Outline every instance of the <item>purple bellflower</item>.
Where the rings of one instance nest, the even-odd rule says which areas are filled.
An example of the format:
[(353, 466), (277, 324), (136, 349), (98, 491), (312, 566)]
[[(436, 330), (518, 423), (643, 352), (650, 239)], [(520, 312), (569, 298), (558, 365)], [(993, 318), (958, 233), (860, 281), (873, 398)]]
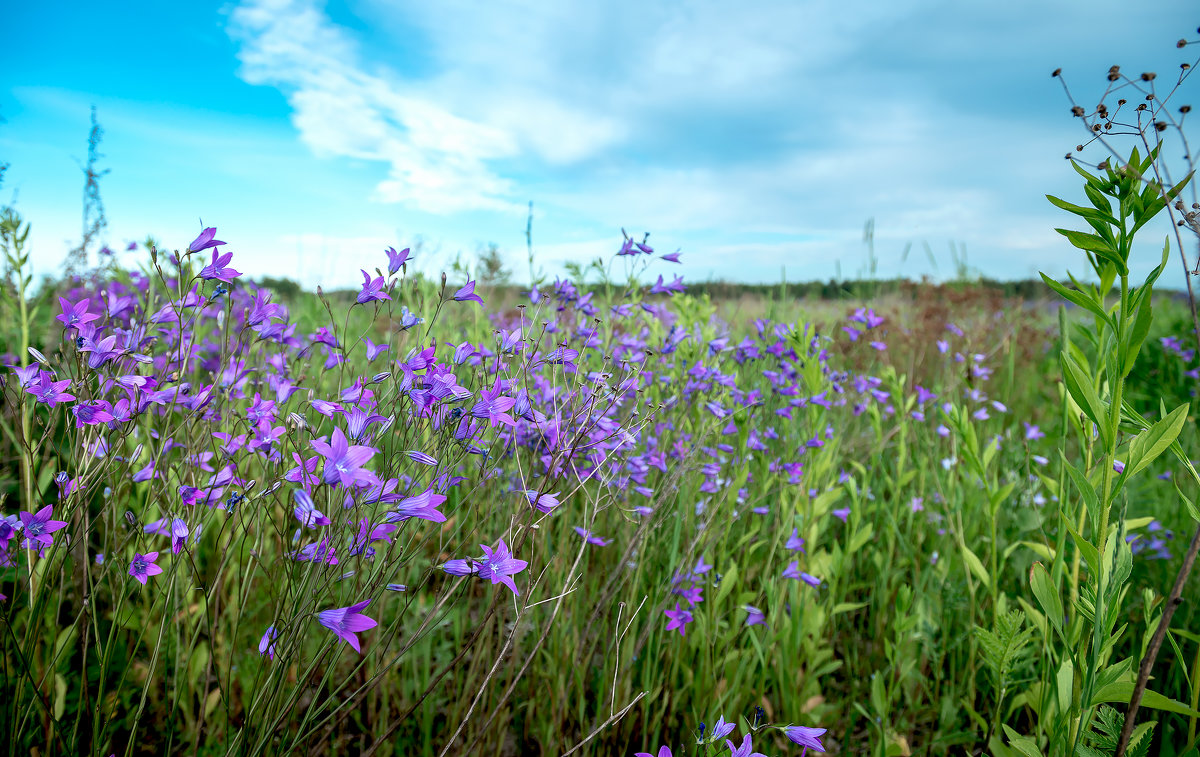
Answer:
[(820, 739), (821, 736), (826, 733), (827, 729), (821, 728), (798, 726), (791, 726), (783, 729), (788, 739), (797, 744), (805, 747), (802, 757), (810, 747), (816, 751), (824, 753), (825, 749)]
[(464, 286), (455, 292), (451, 299), (459, 302), (472, 301), (477, 302), (482, 306), (484, 303), (481, 297), (475, 293), (475, 288), (476, 282), (472, 280), (467, 282)]
[(74, 305), (64, 298), (60, 297), (59, 300), (62, 312), (55, 317), (67, 328), (85, 325), (91, 321), (99, 319), (100, 316), (87, 312), (90, 301), (87, 297)]
[(200, 278), (207, 280), (216, 280), (231, 283), (233, 278), (241, 276), (240, 272), (228, 266), (233, 256), (231, 252), (220, 254), (218, 250), (213, 249), (211, 263), (203, 268), (199, 274)]
[(32, 384), (26, 388), (27, 392), (34, 395), (36, 401), (46, 404), (53, 409), (58, 403), (76, 399), (75, 396), (63, 391), (70, 386), (71, 381), (67, 379), (60, 381), (52, 381), (53, 377), (49, 372), (41, 371), (37, 383)]
[(323, 481), (328, 484), (337, 482), (350, 488), (360, 481), (370, 483), (373, 476), (368, 471), (362, 470), (361, 466), (371, 459), (376, 453), (375, 448), (349, 444), (345, 435), (340, 428), (334, 428), (329, 444), (318, 440), (309, 441), (313, 448), (325, 458), (325, 463)]
[(361, 654), (361, 649), (357, 633), (377, 626), (377, 621), (361, 614), (363, 609), (372, 601), (368, 599), (351, 606), (317, 612), (319, 622), (334, 632), (337, 637), (346, 642), (357, 652)]
[(361, 291), (358, 294), (356, 300), (358, 304), (365, 304), (372, 301), (391, 300), (391, 297), (383, 290), (385, 283), (384, 277), (380, 277), (373, 279), (367, 271), (360, 269), (364, 280)]
[(397, 273), (400, 269), (410, 258), (410, 248), (406, 248), (398, 252), (392, 247), (385, 249), (388, 259), (388, 269), (389, 275)]
[(206, 227), (195, 240), (188, 245), (188, 250), (192, 252), (198, 252), (225, 244), (224, 241), (214, 239), (216, 232), (216, 227)]
[(160, 554), (156, 551), (144, 554), (136, 553), (130, 564), (129, 574), (139, 581), (142, 585), (146, 585), (148, 576), (161, 574), (164, 571), (155, 562)]
[(261, 655), (267, 655), (269, 659), (274, 660), (275, 654), (275, 641), (278, 635), (274, 626), (269, 626), (259, 642), (258, 649)]
[(67, 526), (66, 522), (52, 519), (52, 505), (46, 505), (36, 513), (21, 511), (20, 516), (24, 531), (25, 539), (22, 544), (25, 548), (42, 548), (53, 544), (52, 533)]
[(678, 629), (682, 635), (686, 635), (685, 630), (686, 625), (694, 620), (692, 614), (689, 610), (681, 609), (679, 603), (676, 603), (674, 610), (664, 610), (664, 614), (671, 619), (666, 628), (667, 631)]

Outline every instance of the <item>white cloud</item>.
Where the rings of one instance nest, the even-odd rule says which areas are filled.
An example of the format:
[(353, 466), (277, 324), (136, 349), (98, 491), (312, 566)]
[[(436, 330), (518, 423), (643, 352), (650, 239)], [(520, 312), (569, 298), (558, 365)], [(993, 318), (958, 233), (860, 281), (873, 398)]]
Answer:
[(516, 148), (512, 136), (501, 129), (464, 119), (430, 101), (406, 94), (402, 83), (392, 77), (363, 72), (356, 45), (311, 4), (297, 0), (258, 0), (236, 7), (231, 16), (230, 35), (242, 42), (243, 77), (250, 83), (274, 85), (286, 92), (301, 139), (319, 156), (336, 156), (388, 163), (389, 178), (376, 186), (375, 199), (385, 202), (407, 202), (426, 212), (447, 213), (476, 209), (519, 211), (518, 205), (503, 199), (510, 185), (486, 167), (486, 160), (514, 155)]
[[(278, 87), (287, 95), (301, 139), (316, 154), (382, 163), (388, 174), (363, 198), (444, 215), (485, 210), (520, 219), (531, 196), (542, 212), (583, 225), (575, 239), (596, 237), (622, 226), (708, 246), (689, 260), (739, 279), (774, 278), (779, 262), (828, 265), (840, 256), (855, 257), (863, 221), (876, 218), (877, 246), (927, 240), (938, 250), (953, 240), (979, 251), (1009, 246), (1049, 265), (1070, 256), (1043, 232), (1056, 218), (1041, 196), (1073, 178), (1055, 162), (1072, 136), (1070, 122), (1050, 123), (1041, 90), (1022, 109), (989, 97), (992, 85), (1008, 87), (1047, 55), (1047, 30), (1029, 27), (1024, 18), (1039, 8), (1031, 0), (978, 10), (926, 0), (881, 5), (873, 0), (758, 1), (747, 8), (713, 0), (616, 0), (610, 3), (447, 0), (430, 4), (367, 0), (354, 6), (364, 31), (353, 32), (334, 25), (317, 0), (251, 0), (233, 11), (231, 33), (240, 43), (246, 81)], [(551, 237), (542, 249), (569, 258), (598, 249), (597, 243), (559, 244)], [(791, 242), (754, 246), (736, 241), (755, 232), (795, 237)], [(1044, 11), (1047, 26), (1071, 12), (1062, 8)], [(1003, 273), (1003, 260), (988, 259), (989, 273)], [(726, 248), (745, 250), (732, 266)], [(968, 74), (980, 80), (963, 89)]]

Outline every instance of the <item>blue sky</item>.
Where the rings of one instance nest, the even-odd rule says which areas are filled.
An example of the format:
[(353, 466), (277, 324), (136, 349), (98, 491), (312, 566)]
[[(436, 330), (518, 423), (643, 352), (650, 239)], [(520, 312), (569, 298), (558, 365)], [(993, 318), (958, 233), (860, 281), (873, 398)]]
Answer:
[[(1085, 135), (1050, 71), (1062, 65), (1077, 98), (1094, 106), (1110, 64), (1172, 80), (1185, 56), (1172, 43), (1195, 29), (1194, 5), (1168, 0), (1150, 13), (1125, 0), (973, 2), (961, 0), (801, 0), (797, 2), (658, 2), (654, 0), (433, 2), (267, 0), (167, 3), (133, 0), (117, 15), (104, 3), (20, 3), (5, 11), (8, 30), (0, 55), (0, 159), (11, 164), (0, 193), (33, 223), (34, 261), (39, 271), (53, 271), (80, 236), (82, 171), (92, 104), (105, 131), (102, 185), (112, 247), (152, 235), (169, 247), (183, 247), (206, 225), (215, 225), (245, 274), (286, 274), (309, 285), (354, 285), (360, 268), (384, 265), (383, 247), (423, 245), (417, 266), (433, 274), (494, 241), (520, 278), (527, 277), (524, 233), (528, 203), (534, 202), (533, 241), (538, 264), (549, 274), (561, 272), (563, 262), (611, 255), (620, 245), (622, 227), (666, 253), (681, 248), (684, 277), (768, 281), (849, 277), (865, 269), (864, 221), (874, 217), (878, 275), (952, 274), (950, 244), (965, 245), (971, 267), (1000, 279), (1083, 270), (1083, 262), (1052, 228), (1071, 222), (1043, 196), (1083, 197), (1077, 178), (1062, 157)], [(1157, 262), (1165, 225), (1145, 232), (1136, 273)], [(1173, 264), (1166, 284), (1180, 287), (1183, 276)], [(929, 243), (938, 269), (926, 259), (921, 243)]]

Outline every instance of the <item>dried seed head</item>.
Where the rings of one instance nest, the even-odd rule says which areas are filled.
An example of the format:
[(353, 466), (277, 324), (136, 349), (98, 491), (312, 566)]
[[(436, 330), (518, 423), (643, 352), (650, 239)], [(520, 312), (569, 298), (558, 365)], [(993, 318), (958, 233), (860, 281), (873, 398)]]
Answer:
[(1084, 117), (1084, 109), (1080, 106), (1074, 106), (1071, 110), (1072, 114), (1077, 117)]
[(1167, 130), (1168, 124), (1164, 121), (1158, 121), (1154, 124), (1156, 131), (1161, 132)]
[(1125, 105), (1127, 102), (1127, 100), (1123, 98), (1118, 100), (1118, 103), (1117, 103), (1119, 107)]
[(1109, 167), (1109, 162), (1106, 160), (1101, 162), (1097, 165), (1097, 169), (1102, 170), (1107, 170)]
[(1076, 151), (1082, 151), (1084, 148), (1085, 147), (1081, 144), (1076, 146)]
[(1185, 39), (1179, 39), (1176, 44), (1177, 48), (1182, 48), (1186, 46), (1187, 44), (1187, 40)]
[(1062, 71), (1061, 66), (1060, 68), (1056, 68), (1052, 73), (1052, 78), (1054, 77), (1058, 77), (1061, 73)]
[(1179, 112), (1182, 114), (1186, 114), (1190, 112), (1192, 106), (1188, 105), (1184, 105), (1179, 108)]
[(1152, 72), (1145, 72), (1141, 74), (1141, 80), (1147, 82), (1152, 81), (1156, 78), (1156, 74)]

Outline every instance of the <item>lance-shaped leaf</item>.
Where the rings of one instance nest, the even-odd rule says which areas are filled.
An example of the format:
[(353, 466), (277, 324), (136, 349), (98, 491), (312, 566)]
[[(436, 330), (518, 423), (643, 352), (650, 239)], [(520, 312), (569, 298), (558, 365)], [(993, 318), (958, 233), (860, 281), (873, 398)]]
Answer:
[(1060, 357), (1064, 381), (1068, 391), (1080, 408), (1098, 428), (1106, 449), (1109, 448), (1113, 435), (1113, 430), (1109, 426), (1106, 403), (1101, 400), (1092, 384), (1091, 380), (1079, 366), (1075, 359), (1064, 353)]

